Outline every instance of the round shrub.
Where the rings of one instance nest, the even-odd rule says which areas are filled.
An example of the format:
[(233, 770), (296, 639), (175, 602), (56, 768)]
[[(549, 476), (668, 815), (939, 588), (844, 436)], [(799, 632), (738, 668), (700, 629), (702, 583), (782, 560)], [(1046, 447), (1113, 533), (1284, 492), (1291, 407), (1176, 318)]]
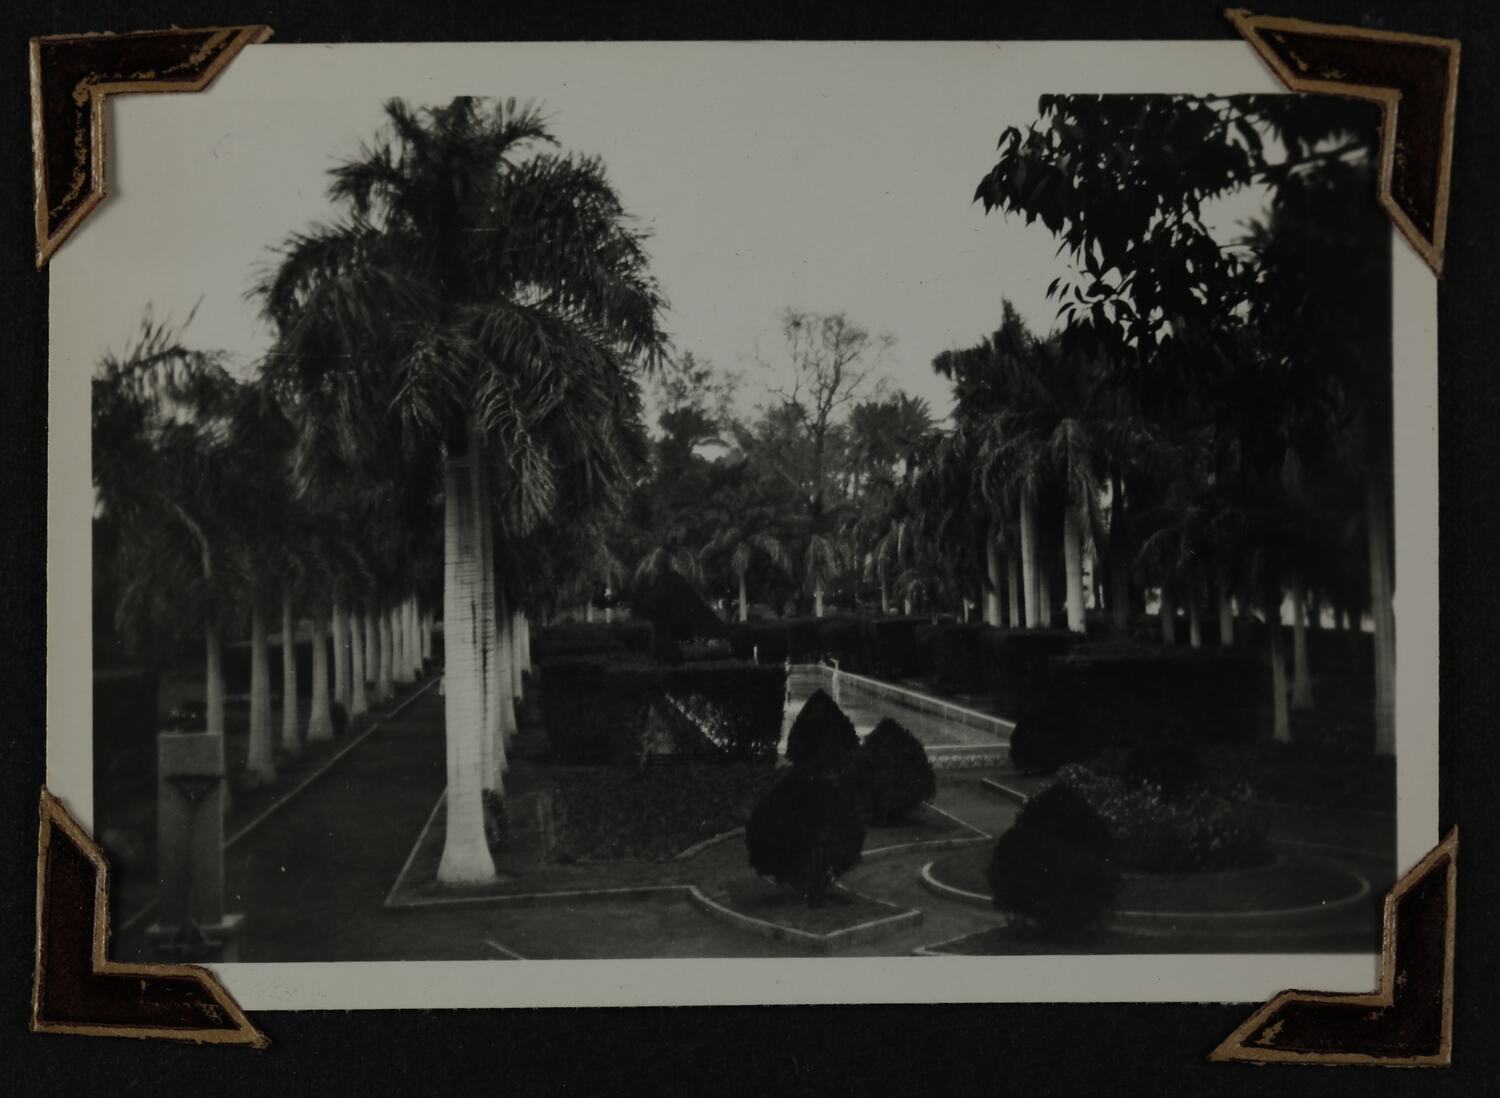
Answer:
[(846, 756), (843, 769), (844, 784), (869, 824), (893, 823), (902, 820), (922, 802), (932, 799), (936, 791), (936, 780), (931, 764), (921, 743), (912, 733), (893, 719), (884, 718), (856, 749)]
[(789, 732), (786, 755), (789, 761), (823, 771), (831, 771), (839, 765), (847, 753), (859, 748), (859, 738), (851, 721), (825, 691), (818, 689), (809, 698), (796, 717)]
[(1108, 826), (1078, 793), (1065, 786), (1053, 786), (1027, 801), (1015, 824), (998, 838), (988, 872), (995, 907), (1044, 936), (1062, 938), (1074, 936), (1101, 925), (1112, 909), (1122, 881), (1113, 857), (1113, 843)]
[(1176, 737), (1153, 737), (1138, 742), (1129, 752), (1124, 762), (1123, 775), (1130, 782), (1155, 786), (1165, 800), (1176, 800), (1203, 783), (1203, 768), (1198, 752), (1191, 743)]
[(857, 809), (832, 776), (804, 766), (792, 766), (756, 805), (746, 826), (745, 837), (751, 866), (759, 876), (769, 877), (799, 892), (811, 906), (818, 903), (834, 880), (859, 862), (865, 831)]

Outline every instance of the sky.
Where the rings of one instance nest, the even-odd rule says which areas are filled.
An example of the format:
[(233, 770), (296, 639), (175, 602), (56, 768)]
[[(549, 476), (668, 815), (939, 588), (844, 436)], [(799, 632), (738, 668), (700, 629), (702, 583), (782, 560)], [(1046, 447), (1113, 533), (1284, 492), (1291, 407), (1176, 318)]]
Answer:
[[(254, 46), (203, 94), (112, 97), (111, 196), (53, 261), (53, 362), (88, 370), (105, 350), (121, 351), (150, 307), (157, 319), (192, 320), (184, 335), (193, 346), (228, 350), (247, 370), (268, 347), (270, 332), (244, 294), (286, 234), (337, 214), (326, 196), (327, 171), (377, 135), (388, 96), (435, 104), (455, 94), (501, 95), (539, 101), (564, 149), (600, 155), (627, 208), (648, 233), (652, 268), (671, 304), (665, 322), (677, 350), (745, 375), (742, 403), (754, 405), (774, 378), (758, 361), (784, 362), (778, 319), (784, 307), (846, 314), (855, 324), (896, 338), (883, 372), (889, 382), (948, 412), (948, 386), (929, 366), (939, 351), (973, 344), (998, 325), (1002, 299), (1010, 299), (1038, 332), (1050, 331), (1056, 307), (1043, 300), (1046, 284), (1068, 270), (1046, 228), (984, 211), (971, 196), (994, 159), (1001, 129), (1033, 121), (1037, 94), (1066, 85), (1085, 91), (1093, 68), (1061, 76), (1024, 44), (948, 43), (573, 44), (469, 47)], [(1148, 51), (1129, 71), (1102, 74), (1113, 85), (1161, 86)], [(1213, 52), (1198, 53), (1206, 90), (1243, 90), (1214, 82)], [(1242, 69), (1223, 78), (1245, 83)]]

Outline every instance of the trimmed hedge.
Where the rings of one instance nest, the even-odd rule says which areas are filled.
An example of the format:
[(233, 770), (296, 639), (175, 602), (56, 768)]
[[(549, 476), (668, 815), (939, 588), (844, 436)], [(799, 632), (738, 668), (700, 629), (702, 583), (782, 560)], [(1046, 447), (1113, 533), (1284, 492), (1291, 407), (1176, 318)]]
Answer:
[(922, 802), (930, 800), (937, 792), (935, 774), (922, 744), (911, 732), (890, 717), (881, 720), (855, 751), (846, 756), (840, 774), (841, 781), (859, 808), (867, 824), (891, 824), (903, 820)]
[(1058, 784), (1029, 799), (1013, 826), (997, 839), (988, 872), (995, 907), (1042, 935), (1058, 939), (1076, 936), (1100, 925), (1113, 909), (1121, 884), (1121, 875), (1114, 858), (1114, 841), (1108, 825), (1076, 790)]
[(659, 744), (651, 742), (664, 731), (651, 720), (653, 709), (660, 716), (674, 753), (701, 757), (773, 762), (779, 745), (786, 686), (784, 668), (723, 660), (666, 667), (630, 657), (596, 658), (553, 659), (539, 665), (542, 714), (552, 752), (558, 761), (567, 764), (637, 764)]
[(1170, 740), (1194, 744), (1247, 744), (1255, 741), (1266, 693), (1260, 660), (1230, 652), (1134, 644), (1087, 644), (1049, 662), (1044, 695), (1022, 708), (1011, 742), (1011, 760), (1023, 771), (1050, 771), (1065, 763), (1084, 761), (1110, 747), (1125, 747), (1149, 741)]
[(994, 630), (981, 637), (981, 644), (991, 649), (992, 654), (986, 657), (994, 677), (993, 688), (1000, 711), (1019, 714), (1046, 696), (1051, 679), (1053, 659), (1067, 654), (1083, 642), (1083, 636), (1066, 630), (1044, 629)]
[(831, 771), (838, 767), (847, 754), (859, 748), (860, 742), (854, 725), (827, 693), (818, 688), (806, 701), (794, 720), (788, 734), (786, 757), (791, 762), (824, 771)]
[(538, 662), (550, 659), (618, 652), (649, 654), (653, 648), (654, 630), (649, 622), (633, 621), (621, 623), (557, 625), (535, 630), (533, 636), (533, 659)]
[(811, 906), (818, 903), (836, 878), (859, 862), (866, 833), (858, 810), (838, 783), (829, 775), (804, 766), (793, 765), (756, 806), (746, 826), (745, 838), (750, 864), (759, 876), (769, 877), (799, 892)]
[[(154, 790), (156, 781), (157, 733), (161, 726), (158, 716), (158, 673), (148, 670), (98, 670), (93, 673), (93, 709), (92, 764), (96, 806), (115, 803), (129, 786)], [(102, 821), (97, 828), (102, 833)]]

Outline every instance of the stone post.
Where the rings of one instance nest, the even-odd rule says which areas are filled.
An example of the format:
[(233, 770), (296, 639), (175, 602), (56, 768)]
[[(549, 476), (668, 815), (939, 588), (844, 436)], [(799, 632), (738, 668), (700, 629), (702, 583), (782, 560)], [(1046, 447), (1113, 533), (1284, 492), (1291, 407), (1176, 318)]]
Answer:
[(237, 959), (236, 936), (242, 916), (224, 911), (224, 769), (222, 736), (195, 732), (163, 732), (158, 734), (158, 861), (159, 897), (157, 920), (148, 930), (149, 941), (164, 959), (203, 962), (231, 962)]

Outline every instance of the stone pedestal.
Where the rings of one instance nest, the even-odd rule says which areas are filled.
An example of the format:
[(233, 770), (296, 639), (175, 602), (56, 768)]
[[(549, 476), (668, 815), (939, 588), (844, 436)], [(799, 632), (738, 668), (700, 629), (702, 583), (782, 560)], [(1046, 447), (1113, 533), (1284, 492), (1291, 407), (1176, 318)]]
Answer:
[(226, 788), (222, 736), (194, 732), (165, 732), (158, 734), (158, 818), (157, 822), (158, 918), (147, 934), (163, 958), (186, 961), (226, 961), (234, 959), (234, 939), (241, 917), (225, 913), (223, 849)]

